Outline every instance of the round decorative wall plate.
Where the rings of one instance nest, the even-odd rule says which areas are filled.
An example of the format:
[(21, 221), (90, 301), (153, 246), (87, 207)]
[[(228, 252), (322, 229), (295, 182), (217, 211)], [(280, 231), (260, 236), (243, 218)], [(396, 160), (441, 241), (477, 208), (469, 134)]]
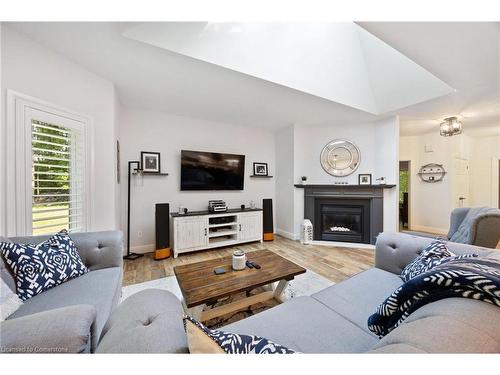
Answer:
[(357, 146), (348, 140), (340, 139), (330, 141), (323, 149), (320, 158), (321, 164), (324, 170), (331, 175), (338, 177), (347, 176), (353, 173), (358, 168), (360, 161), (360, 152)]
[(435, 183), (441, 181), (447, 173), (444, 168), (442, 164), (432, 163), (422, 166), (419, 171), (418, 174), (423, 182), (430, 183)]

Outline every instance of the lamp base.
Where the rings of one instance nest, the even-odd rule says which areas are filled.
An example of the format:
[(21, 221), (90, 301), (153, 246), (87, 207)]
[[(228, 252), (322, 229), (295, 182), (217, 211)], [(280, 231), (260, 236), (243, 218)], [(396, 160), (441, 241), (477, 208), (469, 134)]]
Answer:
[(143, 254), (131, 253), (125, 256), (123, 256), (123, 259), (130, 260), (135, 260), (145, 255)]

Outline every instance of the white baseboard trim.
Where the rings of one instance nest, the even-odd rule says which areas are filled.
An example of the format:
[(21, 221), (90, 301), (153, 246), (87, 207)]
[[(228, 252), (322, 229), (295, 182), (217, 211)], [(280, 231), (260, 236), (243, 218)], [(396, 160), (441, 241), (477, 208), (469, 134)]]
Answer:
[[(312, 241), (312, 245), (324, 246), (337, 247), (356, 248), (371, 249), (375, 249), (375, 246), (370, 244), (352, 243), (345, 242), (323, 241)], [(139, 254), (143, 254), (147, 253), (154, 252), (155, 248), (155, 244), (149, 244), (145, 245), (135, 246), (131, 247), (131, 252)], [(275, 230), (276, 234), (286, 238), (294, 241), (299, 240), (298, 235), (295, 235), (289, 232), (278, 229)]]
[(298, 240), (299, 238), (299, 236), (287, 231), (282, 230), (277, 228), (275, 231), (275, 233), (281, 236), (291, 240)]
[[(318, 241), (314, 240), (311, 244), (320, 246), (341, 247), (352, 248), (375, 249), (375, 246), (370, 244), (352, 243), (345, 242), (323, 241)], [(300, 240), (300, 235), (286, 231), (276, 228), (275, 233), (288, 239), (296, 241)]]
[(356, 248), (370, 249), (374, 250), (375, 249), (375, 245), (359, 243), (342, 242), (330, 241), (321, 241), (315, 240), (311, 242), (313, 245), (326, 246), (335, 247)]
[(155, 249), (155, 245), (153, 244), (146, 244), (148, 245), (132, 246), (130, 249), (131, 252), (139, 254), (143, 254), (153, 252)]
[(424, 226), (416, 225), (412, 225), (412, 228), (408, 230), (413, 231), (418, 231), (432, 233), (432, 234), (447, 235), (448, 231), (447, 229), (439, 228)]

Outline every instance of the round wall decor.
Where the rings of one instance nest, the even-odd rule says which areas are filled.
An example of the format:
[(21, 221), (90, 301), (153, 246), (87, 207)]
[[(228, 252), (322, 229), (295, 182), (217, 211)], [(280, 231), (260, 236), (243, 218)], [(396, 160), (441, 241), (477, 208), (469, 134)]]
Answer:
[(430, 183), (435, 183), (443, 180), (444, 177), (447, 172), (445, 170), (442, 164), (431, 163), (422, 166), (419, 171), (418, 174), (423, 182)]
[(353, 143), (347, 140), (341, 139), (337, 139), (330, 142), (323, 148), (320, 159), (323, 169), (332, 176), (341, 177), (350, 175), (358, 168), (360, 161), (360, 152), (357, 146)]

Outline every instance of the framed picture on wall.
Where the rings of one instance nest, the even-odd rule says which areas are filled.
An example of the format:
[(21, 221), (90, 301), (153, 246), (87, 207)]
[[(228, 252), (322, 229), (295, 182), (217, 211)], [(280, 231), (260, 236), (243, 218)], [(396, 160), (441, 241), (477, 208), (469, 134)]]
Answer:
[(143, 173), (160, 173), (160, 153), (156, 152), (149, 152), (141, 151), (141, 164)]
[(253, 164), (253, 169), (254, 175), (261, 176), (268, 176), (268, 165), (267, 163), (255, 162)]
[(358, 177), (358, 184), (361, 185), (371, 185), (372, 183), (372, 175), (370, 174), (359, 174)]

